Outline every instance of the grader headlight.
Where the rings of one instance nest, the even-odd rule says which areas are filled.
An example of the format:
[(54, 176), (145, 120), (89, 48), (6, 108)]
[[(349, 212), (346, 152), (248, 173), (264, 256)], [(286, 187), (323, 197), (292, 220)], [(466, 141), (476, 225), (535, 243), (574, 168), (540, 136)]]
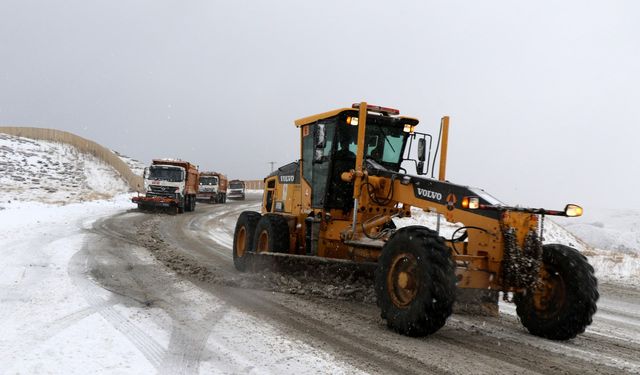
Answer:
[(346, 120), (347, 124), (354, 126), (357, 126), (358, 124), (358, 117), (356, 117), (348, 116)]
[(478, 209), (480, 206), (480, 202), (478, 197), (464, 197), (461, 203), (462, 207), (465, 209)]
[(583, 208), (581, 206), (573, 204), (567, 204), (564, 211), (566, 216), (569, 217), (577, 217), (582, 216), (583, 212)]

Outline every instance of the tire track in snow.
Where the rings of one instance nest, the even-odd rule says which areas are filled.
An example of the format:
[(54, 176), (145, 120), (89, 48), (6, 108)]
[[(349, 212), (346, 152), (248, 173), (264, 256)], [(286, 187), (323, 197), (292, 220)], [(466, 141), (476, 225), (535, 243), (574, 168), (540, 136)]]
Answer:
[[(507, 341), (534, 348), (542, 353), (545, 352), (562, 353), (567, 356), (582, 360), (587, 362), (591, 362), (610, 367), (610, 374), (617, 374), (621, 370), (630, 371), (628, 370), (640, 371), (640, 359), (622, 358), (607, 354), (597, 350), (592, 350), (588, 347), (583, 347), (578, 343), (582, 340), (591, 340), (584, 334), (575, 339), (567, 341), (553, 341), (527, 334), (521, 335), (516, 333), (517, 331), (509, 329), (508, 325), (496, 323), (491, 319), (486, 319), (483, 323), (483, 332), (494, 340), (498, 340)], [(448, 319), (455, 323), (472, 328), (474, 327), (474, 323), (470, 323), (465, 317), (454, 315)], [(561, 363), (563, 369), (572, 364), (565, 361)], [(556, 357), (551, 354), (547, 356), (537, 356), (537, 358), (543, 357), (547, 359)], [(582, 367), (578, 367), (575, 372), (585, 371)], [(603, 369), (599, 366), (599, 373), (603, 373)], [(501, 304), (500, 309), (504, 308)]]
[[(204, 217), (200, 216), (192, 219), (192, 224), (188, 227), (208, 234), (208, 238), (225, 248), (231, 250), (233, 243), (233, 234), (235, 227), (235, 222), (231, 226), (227, 221), (234, 219), (243, 211), (250, 210), (259, 210), (260, 203), (250, 203), (236, 204), (230, 207), (213, 213)], [(224, 254), (232, 259), (230, 252)]]
[[(185, 290), (175, 286), (179, 279), (155, 262), (154, 264), (139, 270), (132, 270), (127, 284), (117, 285), (115, 289), (124, 289), (118, 293), (110, 287), (109, 280), (103, 280), (102, 287), (133, 299), (143, 308), (145, 302), (151, 303), (154, 307), (162, 309), (171, 319), (171, 323), (164, 325), (164, 329), (170, 333), (168, 347), (160, 351), (150, 352), (145, 340), (139, 340), (132, 338), (134, 342), (160, 373), (171, 374), (193, 374), (197, 373), (212, 329), (218, 317), (225, 314), (226, 306), (217, 307), (215, 311), (198, 316), (198, 304), (191, 304), (189, 298), (184, 296)], [(155, 219), (157, 215), (150, 214), (132, 217), (124, 215), (117, 215), (107, 220), (96, 222), (93, 227), (97, 233), (110, 240), (132, 244), (137, 244), (137, 223)], [(105, 272), (119, 272), (127, 266), (139, 263), (139, 259), (135, 257), (135, 252), (128, 249), (118, 251), (115, 247), (109, 247), (104, 245), (95, 246), (100, 249), (93, 254), (94, 260), (109, 254), (114, 258), (114, 264), (102, 266), (99, 262), (86, 268), (101, 269)], [(189, 215), (179, 215), (180, 220), (188, 219)], [(171, 222), (179, 217), (170, 216)], [(210, 301), (210, 305), (220, 305)], [(233, 368), (233, 372), (239, 369)]]
[[(223, 303), (218, 309), (207, 314), (199, 324), (195, 324), (185, 321), (184, 323), (176, 319), (173, 320), (173, 325), (165, 359), (163, 362), (160, 374), (172, 375), (173, 374), (194, 374), (198, 373), (201, 358), (205, 349), (212, 330), (224, 314), (228, 311), (228, 307)], [(179, 311), (172, 311), (171, 315), (184, 315)], [(202, 321), (209, 326), (206, 330), (201, 327)]]
[[(98, 311), (101, 316), (115, 329), (118, 331), (141, 352), (154, 368), (160, 371), (162, 361), (165, 355), (165, 349), (151, 337), (114, 309), (113, 305), (117, 303), (124, 303), (125, 298), (114, 294), (110, 299), (114, 300), (112, 304), (108, 307)], [(83, 249), (75, 254), (70, 261), (68, 269), (70, 277), (73, 279), (78, 290), (83, 296), (89, 305), (94, 308), (104, 304), (105, 300), (97, 296), (105, 290), (96, 285), (87, 278), (90, 268), (90, 251), (88, 242)], [(130, 305), (132, 302), (140, 307), (145, 307), (140, 301), (130, 300), (125, 302)]]

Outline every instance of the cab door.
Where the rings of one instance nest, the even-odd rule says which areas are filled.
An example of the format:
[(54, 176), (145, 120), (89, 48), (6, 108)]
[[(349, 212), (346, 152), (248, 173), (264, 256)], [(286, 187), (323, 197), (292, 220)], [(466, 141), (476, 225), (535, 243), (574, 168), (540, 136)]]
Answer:
[(331, 157), (336, 125), (335, 120), (323, 120), (316, 123), (304, 126), (302, 130), (303, 137), (302, 144), (302, 172), (304, 178), (311, 188), (311, 207), (320, 209), (325, 207), (325, 199), (332, 161)]

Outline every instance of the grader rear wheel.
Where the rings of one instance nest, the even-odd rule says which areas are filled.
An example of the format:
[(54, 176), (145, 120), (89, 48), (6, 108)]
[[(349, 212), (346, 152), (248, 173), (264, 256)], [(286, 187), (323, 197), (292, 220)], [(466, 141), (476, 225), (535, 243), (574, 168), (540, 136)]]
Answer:
[(286, 219), (280, 215), (270, 214), (265, 214), (260, 220), (257, 225), (254, 240), (256, 253), (275, 252), (287, 252), (289, 248), (289, 227)]
[(239, 217), (235, 227), (233, 247), (233, 260), (235, 268), (239, 271), (245, 271), (247, 266), (248, 253), (253, 252), (254, 250), (253, 240), (257, 224), (261, 217), (259, 213), (251, 211), (243, 211)]
[(592, 317), (596, 311), (596, 304), (599, 294), (593, 268), (588, 263), (585, 257), (576, 250), (570, 247), (558, 244), (543, 245), (543, 265), (540, 275), (540, 284), (536, 290), (517, 294), (513, 297), (517, 307), (517, 313), (523, 325), (528, 329), (531, 334), (555, 340), (568, 340), (585, 331), (586, 327), (592, 322)]
[(410, 226), (398, 230), (384, 246), (375, 275), (375, 287), (378, 305), (381, 309), (381, 315), (391, 329), (408, 336), (424, 336), (434, 333), (444, 325), (447, 318), (451, 315), (456, 293), (456, 281), (453, 262), (449, 250), (436, 232), (421, 226)]

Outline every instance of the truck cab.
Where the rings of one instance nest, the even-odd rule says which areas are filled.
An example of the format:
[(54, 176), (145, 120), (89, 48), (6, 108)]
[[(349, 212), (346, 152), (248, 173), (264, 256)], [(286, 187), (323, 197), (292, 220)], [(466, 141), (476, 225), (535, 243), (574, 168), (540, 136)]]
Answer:
[(200, 175), (197, 198), (198, 200), (207, 201), (210, 203), (226, 203), (227, 187), (227, 179), (225, 175), (217, 172), (202, 172)]
[(244, 181), (238, 180), (233, 180), (229, 182), (229, 190), (227, 196), (228, 198), (240, 200), (244, 200), (245, 198), (245, 185)]
[(198, 184), (199, 174), (197, 166), (185, 161), (169, 159), (153, 159), (151, 165), (144, 170), (144, 187), (145, 191), (144, 196), (133, 197), (132, 202), (137, 204), (139, 209), (156, 208), (174, 208), (179, 213), (186, 211), (193, 211), (195, 207)]
[(180, 194), (184, 191), (185, 185), (185, 179), (186, 173), (185, 168), (179, 166), (158, 164), (160, 165), (152, 165), (145, 169), (144, 180), (144, 186), (147, 196), (176, 197), (176, 193)]

